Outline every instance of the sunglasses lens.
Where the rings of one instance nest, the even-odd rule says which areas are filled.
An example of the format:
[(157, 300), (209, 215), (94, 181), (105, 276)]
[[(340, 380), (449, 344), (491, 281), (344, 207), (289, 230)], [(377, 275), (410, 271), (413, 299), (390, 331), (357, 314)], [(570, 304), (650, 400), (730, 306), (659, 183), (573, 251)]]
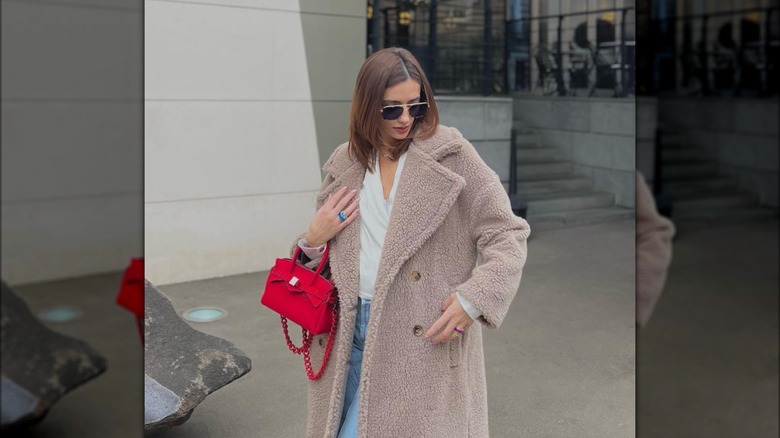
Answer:
[(385, 120), (394, 120), (399, 118), (403, 112), (403, 107), (387, 107), (382, 110), (382, 115)]
[(411, 106), (409, 109), (409, 113), (411, 117), (415, 118), (419, 118), (424, 116), (427, 110), (427, 105), (423, 104), (419, 104), (417, 105)]

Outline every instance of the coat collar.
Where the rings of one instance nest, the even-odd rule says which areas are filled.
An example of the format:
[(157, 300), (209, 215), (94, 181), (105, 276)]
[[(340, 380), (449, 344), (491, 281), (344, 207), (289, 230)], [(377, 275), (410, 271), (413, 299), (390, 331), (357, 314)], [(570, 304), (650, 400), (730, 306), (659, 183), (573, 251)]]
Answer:
[[(405, 164), (396, 189), (396, 198), (388, 227), (376, 282), (374, 299), (375, 305), (379, 304), (401, 266), (416, 252), (441, 224), (466, 184), (464, 178), (448, 169), (440, 163), (443, 158), (459, 151), (465, 141), (457, 129), (440, 126), (434, 135), (427, 139), (413, 140), (408, 150)], [(357, 290), (359, 282), (360, 233), (360, 217), (358, 217), (331, 242), (331, 258), (337, 262), (331, 264), (333, 277), (341, 292), (342, 307), (352, 310), (357, 304)], [(343, 186), (359, 190), (364, 179), (365, 169), (361, 164), (349, 157), (347, 144), (342, 144), (324, 166), (323, 170), (335, 180), (320, 196), (320, 201)]]
[[(421, 152), (430, 156), (430, 158), (438, 162), (446, 156), (456, 152), (462, 147), (462, 141), (465, 141), (463, 136), (457, 129), (440, 125), (435, 133), (427, 139), (413, 140), (410, 149), (415, 148)], [(361, 165), (350, 157), (348, 153), (348, 143), (345, 143), (338, 147), (334, 154), (323, 166), (323, 170), (336, 178), (356, 166), (360, 169)]]

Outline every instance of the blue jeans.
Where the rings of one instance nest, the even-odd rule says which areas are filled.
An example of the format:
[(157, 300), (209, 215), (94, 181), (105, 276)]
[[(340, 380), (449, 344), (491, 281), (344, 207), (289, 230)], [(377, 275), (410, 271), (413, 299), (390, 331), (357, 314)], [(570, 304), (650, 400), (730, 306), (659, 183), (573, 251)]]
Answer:
[(363, 351), (370, 311), (370, 305), (371, 301), (359, 299), (354, 333), (345, 393), (344, 404), (342, 410), (340, 431), (337, 438), (352, 438), (357, 437), (358, 415), (360, 378), (363, 355)]

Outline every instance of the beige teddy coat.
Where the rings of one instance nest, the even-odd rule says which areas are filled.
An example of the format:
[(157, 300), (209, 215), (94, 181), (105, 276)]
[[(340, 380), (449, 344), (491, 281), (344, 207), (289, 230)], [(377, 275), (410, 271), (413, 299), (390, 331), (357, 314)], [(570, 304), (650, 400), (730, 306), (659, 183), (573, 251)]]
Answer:
[[(505, 316), (519, 286), (527, 251), (526, 240), (531, 232), (527, 222), (512, 213), (507, 195), (496, 173), (485, 164), (472, 146), (456, 129), (441, 126), (430, 139), (412, 141), (400, 178), (378, 272), (367, 331), (361, 374), (358, 435), (362, 438), (445, 437), (488, 437), (488, 416), (481, 326), (497, 328)], [(356, 315), (359, 275), (360, 222), (359, 216), (331, 241), (330, 260), (332, 275), (339, 292), (341, 311), (331, 357), (321, 380), (309, 382), (308, 437), (336, 438), (341, 415)], [(423, 335), (440, 316), (443, 302), (456, 290), (484, 314), (462, 337), (436, 346)], [(359, 191), (364, 178), (365, 168), (349, 157), (346, 142), (336, 149), (324, 166), (325, 176), (317, 201), (318, 209), (330, 194), (345, 186)], [(327, 338), (326, 334), (314, 337), (311, 353), (314, 370), (319, 368)], [(478, 252), (482, 263), (475, 268)]]
[(673, 222), (658, 213), (653, 196), (641, 172), (637, 171), (636, 176), (636, 324), (640, 327), (645, 327), (663, 291), (672, 257), (672, 241), (676, 231)]

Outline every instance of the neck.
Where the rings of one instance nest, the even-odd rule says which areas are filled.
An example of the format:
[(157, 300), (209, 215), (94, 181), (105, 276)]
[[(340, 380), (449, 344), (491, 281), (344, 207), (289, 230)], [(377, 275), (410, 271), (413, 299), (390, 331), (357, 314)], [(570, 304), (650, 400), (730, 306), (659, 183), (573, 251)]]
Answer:
[(377, 152), (378, 156), (383, 158), (392, 159), (391, 149), (389, 147), (385, 147), (381, 149), (378, 149)]
[(379, 162), (380, 164), (384, 162), (395, 162), (398, 161), (390, 157), (384, 155), (380, 155), (379, 158)]

